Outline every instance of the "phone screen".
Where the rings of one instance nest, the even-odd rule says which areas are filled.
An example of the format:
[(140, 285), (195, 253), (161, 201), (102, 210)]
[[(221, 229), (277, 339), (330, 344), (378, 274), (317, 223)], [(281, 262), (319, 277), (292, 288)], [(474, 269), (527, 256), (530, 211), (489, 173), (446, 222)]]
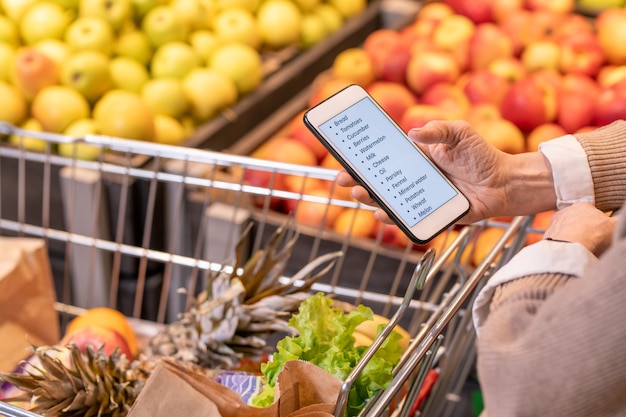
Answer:
[(430, 161), (406, 137), (403, 131), (389, 119), (369, 97), (365, 97), (317, 127), (327, 138), (335, 144), (336, 150), (358, 170), (371, 187), (377, 189), (380, 194), (409, 227), (413, 227), (457, 195), (458, 193), (436, 169)]

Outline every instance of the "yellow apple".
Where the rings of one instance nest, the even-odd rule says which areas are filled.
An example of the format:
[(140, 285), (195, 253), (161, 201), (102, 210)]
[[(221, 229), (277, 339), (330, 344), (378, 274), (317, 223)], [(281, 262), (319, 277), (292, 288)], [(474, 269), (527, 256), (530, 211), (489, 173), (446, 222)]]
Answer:
[(26, 9), (31, 5), (37, 2), (39, 0), (0, 0), (0, 7), (4, 10), (4, 14), (10, 19), (17, 24), (21, 19)]
[(314, 11), (323, 2), (320, 0), (293, 0), (304, 13), (310, 13)]
[(44, 88), (37, 93), (31, 105), (31, 115), (40, 122), (44, 130), (53, 133), (61, 133), (72, 123), (77, 120), (90, 116), (90, 107), (85, 97), (71, 87), (59, 85), (52, 85)]
[(357, 15), (361, 13), (366, 9), (367, 5), (367, 0), (328, 0), (328, 4), (332, 5), (341, 13), (344, 18), (349, 18)]
[[(57, 147), (58, 153), (63, 156), (75, 159), (88, 160), (97, 160), (103, 151), (100, 147), (84, 143), (79, 142), (77, 143), (59, 143)], [(81, 138), (87, 135), (94, 134), (92, 135), (99, 134), (96, 121), (90, 118), (86, 118), (84, 119), (80, 119), (69, 125), (63, 133), (64, 135), (75, 138)]]
[(146, 67), (137, 61), (131, 58), (120, 56), (118, 56), (111, 59), (109, 63), (109, 71), (113, 85), (112, 88), (114, 88), (136, 92), (140, 92), (145, 83), (150, 79), (150, 75)]
[(248, 45), (239, 43), (227, 43), (217, 47), (213, 53), (209, 64), (209, 68), (226, 76), (233, 80), (240, 95), (246, 94), (251, 92), (259, 86), (263, 79), (264, 74), (263, 65), (260, 52)]
[(11, 78), (11, 74), (16, 53), (15, 48), (11, 45), (4, 42), (0, 42), (0, 81), (9, 81)]
[(333, 6), (327, 3), (321, 3), (313, 12), (317, 14), (324, 20), (328, 33), (333, 33), (340, 29), (344, 23), (344, 19), (340, 12)]
[(131, 1), (135, 15), (139, 20), (143, 19), (148, 12), (154, 8), (161, 5), (165, 5), (169, 3), (169, 0), (131, 0)]
[(73, 18), (73, 13), (54, 3), (46, 2), (36, 2), (25, 9), (19, 22), (19, 32), (23, 41), (27, 45), (31, 45), (41, 40), (49, 38), (62, 39), (66, 30)]
[(107, 91), (113, 87), (113, 83), (109, 69), (110, 60), (107, 54), (94, 50), (84, 50), (73, 53), (61, 68), (61, 83), (76, 90), (80, 93), (92, 104), (102, 96)]
[(312, 13), (305, 13), (302, 18), (302, 23), (300, 43), (301, 46), (306, 49), (320, 42), (330, 34), (329, 29), (323, 17), (319, 14), (311, 12)]
[[(40, 138), (29, 136), (24, 136), (17, 134), (13, 134), (9, 136), (9, 142), (14, 145), (23, 149), (38, 152), (46, 152), (50, 143)], [(30, 118), (23, 122), (19, 127), (25, 130), (36, 132), (41, 132), (44, 130), (38, 120)]]
[(133, 19), (134, 15), (134, 9), (131, 0), (79, 0), (79, 14), (82, 16), (100, 17), (108, 21), (116, 31), (120, 29), (125, 24)]
[(211, 28), (211, 23), (219, 10), (219, 6), (215, 0), (171, 0), (170, 5), (174, 11), (188, 26), (190, 30), (205, 30)]
[(55, 62), (59, 69), (67, 59), (71, 53), (69, 46), (64, 42), (58, 39), (45, 39), (34, 44), (33, 47), (38, 50), (51, 59)]
[(165, 77), (182, 78), (192, 70), (200, 65), (201, 61), (192, 46), (185, 42), (175, 41), (166, 43), (158, 47), (152, 57), (150, 66), (151, 74), (154, 78)]
[(526, 150), (526, 144), (524, 135), (518, 127), (510, 121), (502, 118), (495, 118), (491, 119), (484, 119), (474, 124), (475, 130), (489, 142), (502, 151), (513, 154), (521, 153)]
[(363, 48), (357, 47), (342, 50), (334, 59), (331, 67), (331, 71), (334, 77), (349, 81), (360, 85), (366, 87), (375, 80), (376, 74), (373, 62), (371, 57)]
[(114, 42), (113, 49), (115, 55), (134, 59), (140, 63), (147, 66), (153, 54), (153, 48), (146, 34), (139, 30), (134, 29), (121, 33)]
[(18, 50), (15, 57), (14, 61), (12, 78), (13, 82), (29, 101), (43, 88), (47, 86), (56, 84), (59, 80), (59, 71), (55, 62), (33, 47), (26, 47)]
[(216, 5), (217, 4), (218, 8), (222, 10), (237, 7), (243, 8), (251, 12), (256, 12), (258, 8), (262, 1), (260, 0), (215, 0)]
[(232, 7), (221, 11), (214, 17), (212, 28), (218, 40), (223, 43), (230, 42), (238, 42), (246, 44), (258, 50), (261, 43), (261, 37), (259, 28), (254, 14), (249, 10), (239, 7)]
[(453, 51), (461, 45), (469, 42), (476, 28), (476, 24), (466, 16), (459, 14), (452, 14), (444, 17), (435, 28), (432, 37), (434, 44), (438, 47), (446, 51)]
[(188, 41), (201, 60), (202, 64), (206, 65), (210, 62), (210, 58), (215, 49), (221, 44), (214, 32), (208, 30), (200, 29), (192, 32), (189, 36)]
[(172, 145), (181, 145), (187, 137), (187, 131), (178, 120), (169, 116), (161, 114), (157, 114), (155, 117), (155, 137), (154, 141), (157, 143)]
[(6, 16), (0, 14), (0, 42), (5, 42), (14, 46), (18, 45), (20, 41), (17, 27), (15, 23)]
[(526, 69), (530, 72), (543, 69), (558, 70), (561, 53), (560, 47), (557, 43), (550, 40), (539, 40), (529, 43), (524, 49), (521, 54), (520, 58)]
[(154, 139), (155, 130), (154, 121), (154, 112), (144, 103), (139, 94), (128, 91), (115, 89), (108, 92), (95, 104), (93, 112), (93, 117), (97, 124), (98, 130), (104, 135), (128, 139), (151, 141)]
[(190, 29), (188, 25), (179, 15), (175, 13), (173, 8), (169, 5), (159, 5), (149, 10), (141, 22), (141, 29), (147, 36), (153, 46), (157, 47), (170, 42), (178, 42), (186, 40)]
[(597, 33), (597, 38), (605, 55), (606, 60), (609, 64), (618, 65), (626, 64), (626, 45), (623, 41), (626, 36), (626, 9), (622, 8), (610, 8), (602, 11), (598, 14), (595, 20), (595, 25)]
[(287, 0), (267, 0), (260, 5), (256, 15), (262, 41), (269, 47), (277, 49), (285, 46), (297, 44), (300, 38), (301, 28), (302, 13), (298, 7), (293, 3)]
[(101, 17), (83, 16), (73, 21), (68, 27), (64, 36), (65, 43), (69, 46), (72, 51), (77, 51), (92, 50), (101, 52), (108, 55), (111, 53), (113, 44), (115, 39), (115, 35), (113, 27), (110, 22)]
[(78, 1), (80, 0), (45, 0), (48, 1), (58, 4), (64, 8), (67, 9), (75, 11), (78, 9)]
[(27, 116), (27, 104), (25, 99), (15, 86), (5, 81), (0, 81), (0, 97), (2, 97), (2, 106), (0, 106), (0, 121), (7, 122), (14, 125), (20, 124)]
[[(203, 122), (208, 120), (215, 116), (220, 111), (236, 102), (238, 98), (238, 92), (237, 87), (233, 80), (217, 71), (205, 68), (196, 68), (189, 73), (183, 80), (183, 86), (186, 96), (191, 104), (191, 112), (194, 120), (198, 122)], [(213, 94), (206, 94), (209, 90)]]
[(190, 103), (185, 94), (183, 83), (180, 79), (170, 78), (155, 78), (147, 81), (141, 89), (140, 94), (144, 102), (153, 110), (155, 114), (160, 114), (169, 116), (175, 118), (180, 118), (190, 109)]

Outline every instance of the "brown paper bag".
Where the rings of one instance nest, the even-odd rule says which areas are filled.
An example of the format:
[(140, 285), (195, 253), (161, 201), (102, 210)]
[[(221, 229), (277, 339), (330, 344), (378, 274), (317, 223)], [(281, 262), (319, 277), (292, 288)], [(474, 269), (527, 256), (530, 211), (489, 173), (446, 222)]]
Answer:
[(155, 417), (177, 415), (192, 417), (332, 417), (337, 398), (342, 382), (315, 365), (302, 361), (288, 361), (279, 375), (275, 401), (270, 407), (264, 408), (253, 407), (244, 403), (237, 393), (206, 376), (192, 372), (173, 361), (164, 360), (155, 369), (129, 412), (128, 417)]
[(54, 308), (55, 292), (50, 264), (45, 243), (42, 239), (30, 238), (14, 238), (0, 237), (0, 372), (12, 372), (21, 360), (29, 356), (31, 345), (49, 345), (58, 343), (60, 335), (58, 316)]

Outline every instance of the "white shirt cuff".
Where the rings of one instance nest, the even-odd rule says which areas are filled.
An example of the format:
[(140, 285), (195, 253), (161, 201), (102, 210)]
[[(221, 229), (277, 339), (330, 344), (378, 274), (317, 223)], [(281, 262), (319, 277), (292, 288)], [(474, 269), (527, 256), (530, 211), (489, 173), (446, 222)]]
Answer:
[(551, 164), (557, 199), (557, 208), (562, 209), (576, 202), (583, 202), (595, 204), (595, 197), (591, 172), (586, 154), (580, 144), (573, 135), (566, 135), (561, 137), (541, 143), (539, 149)]
[(473, 320), (476, 331), (479, 333), (490, 312), (490, 305), (496, 287), (505, 283), (524, 276), (546, 273), (556, 273), (581, 276), (587, 268), (597, 262), (597, 258), (582, 245), (578, 243), (569, 243), (546, 240), (542, 240), (534, 244), (525, 247), (491, 277), (480, 291), (473, 305)]

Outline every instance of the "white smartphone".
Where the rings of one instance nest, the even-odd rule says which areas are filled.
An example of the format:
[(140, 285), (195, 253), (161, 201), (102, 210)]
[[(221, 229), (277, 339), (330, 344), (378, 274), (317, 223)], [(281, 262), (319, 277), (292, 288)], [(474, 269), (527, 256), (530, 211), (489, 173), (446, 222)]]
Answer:
[(355, 179), (366, 188), (377, 203), (414, 243), (421, 244), (426, 243), (458, 220), (469, 211), (469, 201), (445, 176), (361, 86), (351, 85), (304, 112), (304, 123)]

